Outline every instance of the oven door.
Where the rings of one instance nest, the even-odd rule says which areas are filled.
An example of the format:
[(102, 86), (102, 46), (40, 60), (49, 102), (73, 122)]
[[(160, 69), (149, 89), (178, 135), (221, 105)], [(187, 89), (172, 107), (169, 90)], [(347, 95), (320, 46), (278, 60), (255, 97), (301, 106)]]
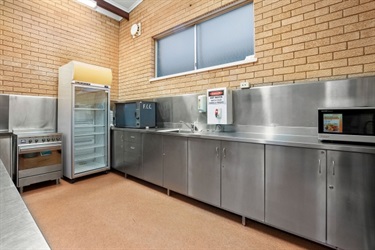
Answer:
[(28, 177), (31, 176), (56, 171), (60, 171), (62, 167), (62, 160), (61, 143), (50, 143), (47, 145), (18, 145), (17, 166), (18, 178)]

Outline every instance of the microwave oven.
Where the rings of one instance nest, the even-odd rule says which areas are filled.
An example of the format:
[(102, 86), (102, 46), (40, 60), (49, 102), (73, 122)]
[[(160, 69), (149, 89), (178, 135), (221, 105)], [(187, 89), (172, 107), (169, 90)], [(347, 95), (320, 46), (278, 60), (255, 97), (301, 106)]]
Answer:
[(115, 113), (116, 119), (116, 127), (135, 128), (156, 127), (156, 103), (147, 101), (135, 101), (137, 102), (120, 103), (116, 103)]
[(375, 143), (375, 107), (351, 107), (349, 108), (324, 108), (318, 109), (318, 139), (320, 140), (357, 142), (366, 143)]

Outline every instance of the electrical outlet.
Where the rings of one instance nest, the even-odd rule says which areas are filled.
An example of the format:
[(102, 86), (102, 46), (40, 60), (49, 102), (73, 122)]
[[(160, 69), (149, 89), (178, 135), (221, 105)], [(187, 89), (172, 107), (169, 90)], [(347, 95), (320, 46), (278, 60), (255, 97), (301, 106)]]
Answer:
[(240, 88), (243, 89), (250, 88), (249, 82), (245, 81), (246, 82), (241, 82), (240, 84)]

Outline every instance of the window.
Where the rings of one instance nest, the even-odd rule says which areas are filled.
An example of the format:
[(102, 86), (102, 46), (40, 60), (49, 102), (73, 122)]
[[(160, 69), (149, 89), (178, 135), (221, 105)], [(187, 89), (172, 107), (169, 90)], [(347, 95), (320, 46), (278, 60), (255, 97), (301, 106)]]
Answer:
[(230, 63), (245, 61), (248, 56), (254, 55), (254, 25), (253, 4), (251, 3), (207, 20), (197, 23), (177, 33), (173, 33), (167, 36), (162, 37), (156, 40), (156, 77), (160, 77), (202, 69)]

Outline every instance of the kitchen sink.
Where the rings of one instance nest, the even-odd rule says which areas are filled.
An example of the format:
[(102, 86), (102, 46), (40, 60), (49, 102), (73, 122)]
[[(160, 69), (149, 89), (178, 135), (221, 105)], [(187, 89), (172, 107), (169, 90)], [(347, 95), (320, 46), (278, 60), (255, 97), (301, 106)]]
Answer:
[(158, 130), (158, 132), (167, 133), (174, 133), (187, 134), (191, 134), (195, 133), (190, 130), (186, 129), (180, 129), (176, 128), (178, 129), (166, 129)]

